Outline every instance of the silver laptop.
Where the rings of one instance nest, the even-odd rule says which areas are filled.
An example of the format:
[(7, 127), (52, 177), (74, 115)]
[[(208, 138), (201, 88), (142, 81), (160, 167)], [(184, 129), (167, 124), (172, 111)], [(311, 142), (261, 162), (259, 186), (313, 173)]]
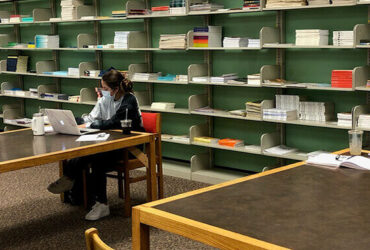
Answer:
[(77, 124), (74, 116), (72, 112), (73, 111), (68, 110), (52, 109), (45, 109), (45, 113), (48, 117), (49, 121), (52, 126), (54, 131), (58, 133), (64, 134), (77, 135), (82, 135), (84, 134), (98, 132), (99, 130), (100, 129), (80, 128), (79, 128)]

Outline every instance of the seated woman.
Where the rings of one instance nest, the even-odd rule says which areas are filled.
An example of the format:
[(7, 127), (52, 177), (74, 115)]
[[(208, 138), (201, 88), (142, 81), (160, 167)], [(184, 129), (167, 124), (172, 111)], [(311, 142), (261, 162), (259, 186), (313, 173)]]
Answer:
[[(101, 83), (102, 87), (102, 96), (98, 101), (91, 113), (83, 118), (79, 118), (79, 123), (84, 123), (84, 126), (103, 130), (110, 129), (117, 129), (122, 127), (120, 121), (126, 119), (126, 110), (128, 119), (132, 119), (132, 130), (137, 131), (144, 131), (141, 115), (137, 99), (132, 92), (133, 84), (120, 73), (116, 70), (111, 70), (103, 75)], [(112, 170), (112, 167), (117, 160), (122, 159), (122, 150), (115, 150), (113, 151), (72, 159), (65, 164), (64, 171), (64, 176), (49, 185), (48, 189), (51, 193), (60, 194), (72, 189), (75, 183), (76, 178), (81, 175), (82, 172), (90, 163), (92, 168), (91, 179), (92, 186), (91, 195), (95, 202), (90, 212), (85, 217), (86, 220), (97, 220), (110, 214), (109, 207), (107, 203), (106, 178), (106, 173)]]

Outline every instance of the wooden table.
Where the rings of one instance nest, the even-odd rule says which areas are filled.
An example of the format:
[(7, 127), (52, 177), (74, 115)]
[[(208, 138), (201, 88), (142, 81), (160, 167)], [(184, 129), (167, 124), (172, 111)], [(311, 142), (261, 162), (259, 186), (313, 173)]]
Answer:
[[(370, 172), (343, 168), (337, 169), (332, 169), (309, 166), (302, 162), (231, 181), (138, 206), (133, 208), (133, 249), (149, 249), (149, 226), (154, 227), (170, 232), (222, 249), (369, 249), (370, 245)], [(347, 149), (335, 153), (347, 153)]]
[(147, 156), (141, 155), (139, 160), (146, 162), (147, 168), (147, 200), (152, 201), (157, 200), (157, 194), (155, 152), (155, 142), (154, 135), (149, 133), (134, 132), (130, 135), (124, 135), (118, 131), (103, 131), (111, 135), (106, 141), (100, 142), (76, 142), (77, 136), (58, 134), (47, 134), (43, 136), (33, 136), (32, 130), (28, 129), (24, 129), (11, 131), (0, 133), (0, 173), (31, 167), (54, 162), (59, 162), (68, 159), (125, 148), (130, 149), (138, 145), (146, 144), (148, 147)]

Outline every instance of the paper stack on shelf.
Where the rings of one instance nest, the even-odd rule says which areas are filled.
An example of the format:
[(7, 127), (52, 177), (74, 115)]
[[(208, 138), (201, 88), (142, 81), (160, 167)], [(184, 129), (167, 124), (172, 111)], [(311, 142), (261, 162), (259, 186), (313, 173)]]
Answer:
[(215, 11), (219, 9), (223, 9), (225, 5), (213, 3), (195, 3), (190, 5), (190, 12), (210, 11)]
[(177, 15), (186, 14), (186, 1), (184, 0), (171, 0), (169, 5), (170, 7), (170, 14)]
[(330, 4), (330, 0), (309, 0), (307, 1), (309, 6), (317, 6), (324, 5), (328, 5)]
[(358, 123), (358, 127), (363, 128), (370, 129), (370, 114), (363, 114), (359, 116)]
[(78, 95), (74, 96), (69, 96), (68, 101), (72, 102), (76, 102), (79, 103), (80, 101), (80, 96)]
[(61, 16), (62, 20), (70, 20), (77, 19), (77, 7), (83, 5), (83, 0), (62, 0), (60, 6), (61, 4)]
[(218, 142), (218, 144), (222, 146), (233, 147), (243, 147), (244, 145), (244, 141), (236, 139), (224, 138), (226, 139), (220, 139)]
[(128, 14), (131, 15), (145, 15), (149, 14), (148, 10), (146, 9), (130, 9)]
[(0, 18), (0, 23), (9, 23), (10, 22), (10, 18)]
[(126, 10), (115, 10), (117, 11), (112, 11), (112, 17), (117, 18), (127, 17), (126, 16)]
[(68, 76), (78, 76), (80, 75), (79, 68), (75, 68), (69, 67), (68, 70)]
[(130, 32), (128, 31), (115, 31), (114, 44), (114, 48), (127, 49), (128, 47), (128, 37)]
[(298, 116), (297, 114), (297, 110), (286, 110), (280, 109), (274, 108), (276, 109), (263, 109), (263, 119), (282, 120), (282, 121), (297, 120)]
[(169, 10), (169, 6), (159, 6), (157, 7), (152, 7), (151, 10), (151, 14), (154, 15), (165, 15), (170, 13)]
[(160, 73), (134, 73), (133, 78), (132, 80), (135, 81), (144, 81), (153, 80), (157, 80), (157, 78), (162, 74)]
[(248, 47), (248, 38), (246, 37), (224, 37), (223, 42), (223, 47), (228, 48), (235, 48), (244, 47)]
[(282, 155), (295, 152), (298, 150), (295, 148), (291, 148), (284, 145), (278, 145), (264, 150), (264, 152), (277, 155)]
[(241, 85), (246, 84), (248, 83), (248, 78), (236, 78), (238, 79), (228, 80), (227, 83), (230, 84), (243, 84)]
[(188, 80), (188, 76), (186, 75), (176, 75), (176, 81), (185, 82), (189, 81)]
[(229, 114), (232, 115), (244, 117), (247, 115), (247, 111), (245, 110), (233, 110), (229, 111)]
[(30, 96), (31, 97), (33, 97), (38, 98), (39, 96), (38, 89), (36, 88), (29, 88)]
[(260, 118), (262, 117), (262, 101), (256, 101), (252, 102), (246, 102), (246, 108), (247, 116), (251, 117)]
[(20, 72), (23, 73), (27, 72), (28, 66), (28, 58), (30, 57), (26, 56), (18, 56), (16, 68), (16, 72)]
[(352, 88), (352, 80), (353, 82), (352, 75), (352, 70), (332, 70), (331, 79), (331, 85), (334, 89), (334, 87), (339, 88)]
[(223, 111), (221, 110), (214, 109), (208, 106), (204, 107), (194, 109), (195, 112), (208, 113), (215, 113), (217, 111)]
[(354, 4), (357, 2), (353, 0), (332, 0), (332, 5), (343, 5), (350, 4)]
[(229, 81), (230, 80), (237, 79), (238, 77), (239, 76), (235, 73), (232, 73), (228, 74), (223, 74), (222, 76), (216, 77), (210, 77), (210, 82), (213, 83), (225, 83)]
[(302, 97), (301, 97), (297, 95), (276, 95), (275, 98), (276, 103), (276, 107), (277, 109), (286, 110), (296, 110), (298, 111), (300, 107), (300, 101), (302, 101)]
[(175, 103), (163, 102), (154, 102), (151, 104), (151, 108), (154, 109), (163, 109), (161, 110), (170, 109), (174, 109), (176, 104)]
[(248, 39), (248, 47), (257, 48), (261, 47), (260, 40), (261, 39)]
[(252, 74), (247, 76), (248, 81), (247, 82), (248, 85), (255, 86), (261, 86), (261, 76), (258, 72), (257, 74)]
[(296, 30), (296, 43), (294, 43), (298, 46), (313, 46), (328, 45), (328, 40), (329, 32), (328, 30), (312, 29), (303, 29), (301, 30)]
[(22, 20), (24, 19), (25, 22), (29, 22), (31, 21), (32, 23), (33, 19), (34, 18), (29, 15), (11, 15), (9, 21), (11, 23), (16, 23), (23, 22)]
[(353, 46), (354, 44), (354, 32), (352, 31), (333, 31), (333, 45), (336, 46)]
[(196, 47), (222, 47), (222, 27), (220, 26), (210, 26), (206, 27), (196, 27), (192, 30), (194, 31), (193, 38), (193, 46)]
[(218, 138), (215, 138), (203, 136), (197, 136), (193, 138), (193, 141), (196, 142), (204, 143), (213, 144), (217, 144), (219, 140)]
[(186, 35), (184, 34), (162, 34), (161, 36), (160, 34), (159, 48), (162, 49), (186, 49), (187, 44), (186, 41)]
[(342, 112), (343, 113), (339, 113), (337, 114), (338, 122), (338, 126), (347, 126), (351, 127), (352, 125), (352, 115), (349, 111), (348, 113)]
[(297, 82), (293, 81), (288, 81), (284, 79), (276, 78), (278, 79), (274, 79), (266, 80), (264, 81), (265, 85), (272, 86), (284, 86), (293, 84), (297, 84)]
[(206, 76), (201, 76), (197, 77), (193, 77), (192, 80), (193, 82), (206, 83), (210, 81), (210, 77)]
[(305, 6), (306, 4), (305, 0), (267, 0), (266, 4), (266, 8), (271, 8), (288, 7)]
[(35, 40), (36, 48), (59, 48), (60, 40), (59, 35), (36, 35)]
[(299, 119), (303, 120), (318, 121), (322, 121), (320, 122), (333, 120), (335, 116), (334, 111), (334, 103), (322, 102), (300, 102), (299, 109)]
[(243, 9), (258, 9), (260, 6), (260, 0), (244, 0)]

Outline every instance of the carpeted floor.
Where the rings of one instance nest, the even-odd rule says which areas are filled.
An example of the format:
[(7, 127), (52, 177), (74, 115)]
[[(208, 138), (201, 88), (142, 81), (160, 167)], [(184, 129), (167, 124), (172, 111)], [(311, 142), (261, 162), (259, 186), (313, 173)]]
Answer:
[[(95, 227), (100, 231), (100, 235), (105, 242), (116, 249), (131, 249), (131, 218), (123, 217), (123, 201), (118, 198), (116, 180), (109, 179), (108, 184), (108, 193), (111, 210), (111, 216), (95, 222), (84, 221), (85, 210), (79, 207), (61, 203), (59, 196), (49, 193), (46, 189), (47, 185), (58, 177), (58, 168), (56, 164), (52, 164), (11, 172), (0, 175), (0, 249), (85, 249), (84, 231), (91, 227)], [(152, 249), (214, 249), (200, 243), (156, 229), (151, 229), (150, 236)], [(208, 186), (206, 184), (165, 176), (165, 197)], [(136, 204), (145, 202), (146, 183), (142, 182), (132, 185), (132, 198)]]

